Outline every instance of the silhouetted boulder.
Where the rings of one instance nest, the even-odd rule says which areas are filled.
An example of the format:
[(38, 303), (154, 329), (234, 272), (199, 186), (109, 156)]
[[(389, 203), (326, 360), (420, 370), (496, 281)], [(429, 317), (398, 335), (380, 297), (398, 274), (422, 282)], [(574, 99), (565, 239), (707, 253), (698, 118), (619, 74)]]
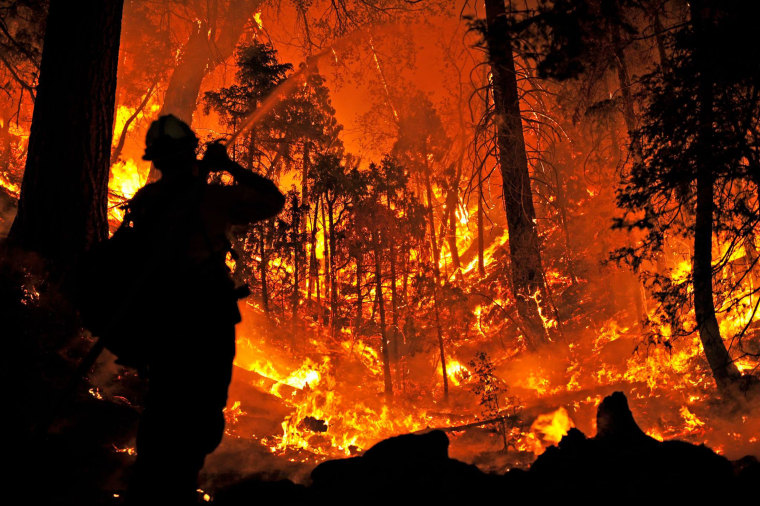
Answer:
[(393, 506), (409, 504), (544, 504), (550, 501), (625, 504), (635, 501), (651, 504), (683, 504), (689, 501), (702, 505), (709, 500), (720, 505), (754, 492), (760, 479), (760, 465), (756, 459), (748, 457), (733, 464), (708, 448), (679, 441), (660, 442), (646, 435), (637, 425), (622, 393), (616, 392), (602, 401), (597, 412), (598, 434), (590, 439), (577, 429), (571, 429), (558, 445), (550, 447), (534, 462), (529, 471), (512, 470), (502, 475), (487, 474), (472, 466), (448, 457), (449, 439), (443, 431), (433, 431), (418, 435), (402, 435), (379, 442), (361, 456), (324, 462), (315, 468), (311, 474), (312, 484), (305, 488), (286, 481), (269, 484), (253, 478), (220, 495), (226, 504), (370, 504)]
[(432, 431), (421, 435), (402, 435), (382, 441), (366, 451), (363, 456), (325, 462), (316, 467), (311, 475), (313, 482), (311, 490), (317, 503), (325, 503), (334, 500), (366, 504), (381, 503), (396, 503), (400, 501), (421, 501), (427, 504), (438, 502), (449, 503), (463, 501), (467, 503), (483, 500), (503, 488), (499, 486), (505, 478), (486, 474), (475, 467), (448, 457), (449, 438), (441, 431)]
[(215, 495), (213, 504), (217, 506), (237, 506), (262, 504), (271, 505), (313, 504), (309, 501), (306, 486), (295, 484), (289, 480), (273, 480), (257, 475), (225, 488)]
[(687, 498), (702, 500), (707, 497), (728, 497), (736, 493), (731, 463), (703, 445), (698, 446), (679, 441), (660, 442), (646, 435), (638, 426), (633, 418), (624, 394), (616, 392), (601, 402), (597, 412), (598, 435), (590, 439), (575, 429), (571, 429), (556, 447), (549, 447), (531, 466), (530, 471), (546, 495), (558, 498), (596, 499), (604, 495), (659, 501), (669, 499), (681, 501)]

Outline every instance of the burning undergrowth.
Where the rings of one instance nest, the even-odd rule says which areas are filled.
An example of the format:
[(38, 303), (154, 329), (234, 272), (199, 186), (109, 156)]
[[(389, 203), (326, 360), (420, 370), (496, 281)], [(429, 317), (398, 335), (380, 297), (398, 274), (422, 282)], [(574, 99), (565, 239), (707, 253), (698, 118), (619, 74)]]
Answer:
[[(345, 332), (334, 338), (326, 337), (320, 325), (293, 325), (272, 321), (251, 305), (246, 307), (239, 333), (236, 369), (227, 410), (228, 440), (219, 452), (236, 447), (238, 457), (246, 454), (239, 449), (255, 445), (279, 458), (248, 459), (248, 470), (278, 469), (302, 479), (311, 466), (326, 459), (356, 455), (381, 440), (394, 435), (438, 428), (447, 432), (452, 442), (451, 455), (495, 472), (527, 465), (574, 426), (589, 434), (595, 431), (595, 411), (602, 397), (617, 389), (626, 391), (643, 431), (656, 439), (680, 439), (699, 444), (704, 443), (733, 459), (748, 453), (759, 454), (757, 407), (737, 409), (734, 402), (718, 397), (697, 340), (680, 340), (668, 348), (642, 346), (641, 333), (611, 321), (596, 332), (589, 329), (566, 329), (565, 342), (551, 344), (537, 353), (514, 356), (502, 347), (483, 339), (460, 343), (449, 356), (450, 394), (446, 403), (440, 397), (439, 363), (427, 353), (407, 359), (405, 389), (386, 400), (383, 394), (381, 364), (375, 350)], [(231, 466), (226, 459), (211, 459), (222, 467)]]

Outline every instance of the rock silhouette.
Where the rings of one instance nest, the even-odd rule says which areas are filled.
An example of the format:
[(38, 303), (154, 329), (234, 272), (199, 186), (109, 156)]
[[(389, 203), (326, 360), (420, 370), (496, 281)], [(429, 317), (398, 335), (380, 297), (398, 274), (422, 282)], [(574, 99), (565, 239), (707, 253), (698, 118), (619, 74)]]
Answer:
[(280, 504), (480, 504), (488, 503), (519, 504), (527, 501), (540, 504), (553, 501), (585, 500), (593, 504), (604, 502), (625, 503), (633, 500), (677, 504), (690, 500), (700, 503), (708, 498), (723, 501), (742, 498), (753, 490), (760, 475), (760, 465), (756, 459), (748, 457), (734, 463), (704, 446), (678, 441), (658, 441), (646, 435), (637, 425), (622, 392), (615, 392), (600, 403), (597, 414), (598, 434), (590, 439), (577, 429), (571, 429), (558, 445), (548, 448), (527, 471), (516, 469), (500, 474), (484, 473), (476, 467), (448, 457), (449, 440), (444, 432), (435, 430), (421, 435), (402, 435), (379, 442), (360, 456), (324, 462), (312, 470), (310, 486), (304, 487), (288, 481), (267, 482), (257, 478), (249, 479), (219, 492), (215, 503), (225, 505), (243, 505), (261, 501), (276, 501)]

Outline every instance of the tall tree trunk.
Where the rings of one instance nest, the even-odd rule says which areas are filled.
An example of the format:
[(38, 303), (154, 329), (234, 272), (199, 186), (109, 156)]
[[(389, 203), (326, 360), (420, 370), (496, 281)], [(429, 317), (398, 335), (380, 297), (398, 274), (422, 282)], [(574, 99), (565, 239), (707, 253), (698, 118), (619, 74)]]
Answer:
[(265, 234), (269, 224), (265, 221), (261, 226), (259, 237), (259, 246), (261, 259), (259, 265), (259, 273), (261, 281), (261, 285), (262, 305), (264, 312), (268, 314), (269, 310), (269, 297), (267, 280), (268, 260), (268, 254), (265, 250), (266, 248), (266, 244)]
[[(392, 315), (391, 332), (391, 338), (393, 355), (393, 359), (396, 369), (397, 386), (401, 384), (401, 369), (399, 353), (398, 332), (398, 298), (396, 282), (397, 278), (396, 257), (396, 248), (393, 240), (388, 240), (390, 274), (391, 302)], [(390, 193), (386, 194), (388, 211), (391, 212), (391, 198)]]
[(481, 278), (485, 277), (484, 256), (484, 220), (483, 197), (483, 191), (482, 187), (483, 183), (482, 172), (482, 165), (480, 165), (478, 169), (478, 179), (477, 196), (478, 200), (477, 211), (477, 240), (478, 262), (478, 273)]
[(461, 275), (461, 264), (456, 239), (456, 229), (457, 225), (456, 214), (456, 208), (458, 200), (457, 189), (459, 181), (459, 177), (456, 177), (446, 196), (446, 206), (448, 227), (446, 233), (446, 238), (449, 249), (452, 256), (452, 262), (457, 276)]
[(28, 152), (17, 215), (9, 235), (10, 241), (24, 248), (36, 251), (61, 266), (71, 265), (83, 251), (107, 236), (107, 190), (113, 129), (115, 95), (123, 0), (83, 0), (77, 1), (51, 0), (43, 49), (39, 81), (30, 134)]
[(506, 214), (508, 224), (513, 290), (519, 315), (530, 335), (524, 336), (529, 349), (533, 349), (548, 341), (548, 335), (543, 323), (536, 298), (537, 294), (545, 295), (539, 243), (535, 225), (535, 215), (520, 112), (515, 66), (505, 12), (504, 0), (485, 0), (487, 27), (486, 37), (493, 78), (494, 101), (497, 117), (497, 140)]
[(10, 169), (10, 162), (12, 153), (11, 146), (10, 121), (9, 104), (6, 104), (0, 107), (0, 172), (8, 173)]
[[(171, 76), (159, 115), (172, 114), (191, 125), (203, 78), (225, 60), (231, 56), (247, 22), (264, 0), (230, 0), (220, 27), (211, 26), (206, 22), (197, 23), (187, 41), (180, 52), (180, 59)], [(152, 166), (148, 180), (155, 181), (158, 175)]]
[(159, 115), (172, 114), (191, 125), (202, 80), (209, 69), (210, 56), (210, 42), (208, 38), (209, 29), (206, 22), (196, 24), (188, 40), (180, 51), (180, 59), (171, 76)]
[(335, 337), (338, 323), (337, 312), (338, 314), (338, 300), (335, 261), (336, 237), (334, 219), (334, 200), (330, 199), (326, 199), (327, 203), (329, 230), (329, 261), (328, 265), (330, 274), (330, 323), (331, 335)]
[(430, 171), (426, 161), (425, 172), (425, 185), (427, 200), (427, 212), (429, 220), (430, 236), (430, 241), (432, 250), (433, 260), (434, 285), (433, 292), (436, 331), (439, 347), (443, 387), (443, 399), (448, 401), (448, 382), (444, 341), (440, 318), (439, 290), (440, 286), (440, 274), (439, 263), (440, 257), (435, 230), (433, 206), (433, 197), (432, 186), (430, 178)]
[(439, 266), (440, 260), (440, 252), (435, 226), (435, 216), (433, 206), (433, 192), (430, 172), (430, 168), (426, 160), (424, 171), (424, 180), (427, 203), (427, 212), (430, 235), (430, 241), (433, 258), (434, 270), (437, 278), (440, 278), (440, 270)]
[(305, 140), (303, 144), (302, 159), (302, 195), (301, 197), (304, 204), (308, 202), (308, 180), (309, 158), (309, 142)]
[[(255, 131), (253, 128), (248, 134), (247, 138), (248, 144), (246, 152), (246, 166), (249, 171), (256, 172), (254, 169), (254, 163), (255, 141)], [(274, 169), (276, 164), (272, 163), (270, 169)]]
[(659, 12), (664, 6), (663, 3), (657, 2), (651, 6), (651, 15), (653, 26), (656, 44), (658, 50), (659, 62), (661, 66), (665, 67), (668, 65), (669, 61), (665, 46), (664, 34), (665, 32), (660, 19)]
[(695, 60), (699, 68), (698, 101), (699, 110), (698, 143), (696, 166), (697, 200), (696, 209), (693, 266), (694, 300), (696, 322), (706, 357), (718, 387), (724, 389), (737, 382), (741, 374), (731, 358), (721, 336), (716, 316), (713, 297), (712, 264), (712, 248), (714, 197), (714, 184), (712, 146), (714, 141), (713, 130), (713, 84), (711, 70), (706, 60), (706, 46), (709, 42), (705, 30), (705, 24), (711, 22), (710, 17), (700, 0), (693, 0), (691, 4), (691, 13), (696, 37)]
[(382, 252), (381, 247), (381, 243), (378, 237), (379, 232), (376, 227), (372, 234), (372, 240), (374, 252), (375, 268), (375, 278), (376, 294), (380, 319), (380, 331), (382, 343), (381, 349), (383, 360), (384, 392), (386, 398), (392, 397), (393, 393), (390, 364), (389, 349), (386, 326), (386, 319), (383, 294), (382, 289), (382, 281), (381, 258)]
[(362, 285), (363, 269), (361, 246), (357, 244), (355, 257), (356, 259), (356, 295), (357, 299), (356, 304), (356, 313), (355, 336), (359, 336), (361, 331), (362, 323), (363, 301)]
[(633, 105), (633, 100), (631, 92), (631, 86), (623, 44), (620, 34), (620, 29), (616, 26), (612, 31), (613, 45), (613, 49), (615, 57), (615, 65), (618, 76), (621, 94), (623, 101), (623, 114), (630, 139), (634, 139), (633, 134), (637, 128), (636, 116)]
[[(331, 271), (330, 267), (331, 263), (330, 240), (329, 236), (328, 223), (326, 217), (326, 204), (327, 196), (322, 201), (321, 211), (322, 215), (322, 224), (324, 251), (324, 293), (327, 305), (331, 303), (330, 297), (331, 279)], [(327, 324), (332, 328), (332, 321), (334, 315), (330, 312)], [(324, 319), (323, 311), (320, 308), (321, 318)]]
[(314, 213), (310, 231), (309, 260), (307, 283), (307, 300), (311, 301), (312, 291), (315, 287), (316, 279), (318, 276), (318, 265), (316, 253), (316, 246), (317, 230), (319, 209), (320, 207), (318, 196), (313, 206)]
[(300, 300), (300, 287), (301, 281), (300, 277), (301, 271), (301, 260), (303, 248), (301, 229), (301, 209), (298, 202), (297, 194), (292, 197), (293, 217), (293, 221), (291, 229), (291, 239), (293, 246), (293, 256), (294, 274), (292, 298), (292, 317), (295, 321), (297, 317)]
[(231, 56), (247, 22), (262, 3), (262, 0), (231, 0), (219, 26), (211, 26), (206, 22), (198, 23), (180, 53), (180, 59), (169, 81), (160, 114), (173, 114), (189, 124), (191, 124), (203, 78), (219, 64)]
[(563, 233), (565, 245), (565, 256), (567, 260), (567, 269), (571, 276), (571, 284), (576, 285), (578, 281), (575, 272), (575, 267), (573, 259), (572, 248), (570, 240), (569, 224), (567, 208), (567, 199), (565, 193), (565, 181), (563, 176), (559, 170), (555, 170), (556, 194), (557, 200), (556, 200), (558, 212), (560, 219), (560, 223)]

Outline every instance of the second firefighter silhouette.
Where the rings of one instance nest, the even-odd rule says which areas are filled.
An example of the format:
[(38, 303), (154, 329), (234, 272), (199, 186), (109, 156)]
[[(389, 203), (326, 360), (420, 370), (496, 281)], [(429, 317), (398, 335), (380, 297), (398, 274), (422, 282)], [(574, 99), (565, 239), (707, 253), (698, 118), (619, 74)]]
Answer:
[[(155, 268), (156, 276), (161, 278), (146, 304), (151, 306), (144, 360), (148, 379), (148, 392), (137, 438), (137, 460), (131, 496), (137, 504), (182, 504), (194, 501), (198, 475), (206, 455), (215, 449), (221, 441), (224, 427), (223, 409), (226, 404), (235, 350), (235, 326), (240, 320), (237, 304), (238, 296), (224, 260), (230, 247), (226, 234), (231, 225), (245, 225), (276, 215), (284, 206), (284, 197), (272, 181), (245, 170), (228, 157), (223, 145), (216, 143), (210, 144), (202, 160), (196, 160), (197, 138), (188, 125), (170, 114), (154, 122), (148, 131), (144, 159), (150, 160), (161, 173), (161, 178), (139, 190), (128, 205), (124, 226), (139, 230), (146, 249), (144, 253)], [(226, 171), (235, 180), (233, 185), (206, 184), (208, 172)]]

